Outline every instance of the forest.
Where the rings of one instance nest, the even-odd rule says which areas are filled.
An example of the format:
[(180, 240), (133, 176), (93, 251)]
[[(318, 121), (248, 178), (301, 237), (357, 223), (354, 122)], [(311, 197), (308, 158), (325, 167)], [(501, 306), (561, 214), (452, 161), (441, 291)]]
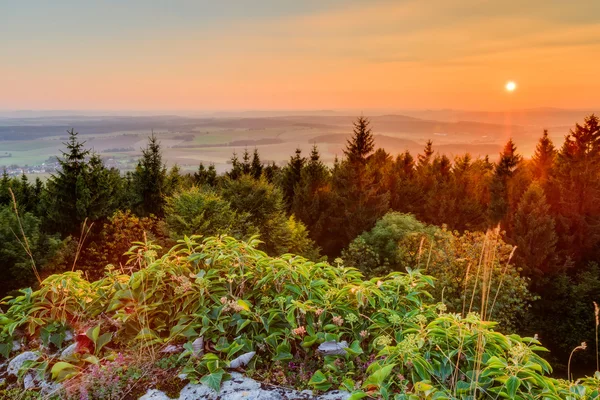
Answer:
[[(321, 160), (317, 143), (308, 155), (297, 150), (285, 165), (264, 164), (257, 148), (232, 154), (230, 171), (220, 176), (212, 165), (200, 164), (195, 174), (184, 174), (176, 165), (168, 169), (161, 157), (160, 137), (151, 134), (134, 171), (123, 174), (109, 167), (72, 131), (59, 158), (60, 170), (45, 182), (4, 174), (0, 179), (0, 294), (3, 298), (3, 314), (0, 353), (9, 356), (16, 329), (24, 329), (26, 317), (16, 324), (15, 310), (25, 297), (45, 292), (61, 276), (81, 283), (80, 297), (108, 280), (120, 282), (115, 276), (144, 276), (156, 288), (176, 283), (172, 292), (179, 296), (205, 275), (182, 263), (201, 242), (206, 255), (220, 252), (232, 262), (225, 268), (217, 255), (208, 256), (225, 283), (238, 279), (271, 288), (266, 276), (258, 276), (262, 264), (284, 260), (312, 277), (307, 285), (325, 302), (343, 282), (361, 287), (369, 281), (382, 302), (379, 308), (365, 295), (373, 310), (388, 306), (391, 313), (383, 330), (402, 323), (399, 319), (411, 307), (424, 313), (410, 321), (412, 333), (424, 329), (423, 319), (441, 324), (441, 318), (463, 318), (470, 327), (481, 326), (489, 334), (522, 335), (550, 350), (543, 353), (554, 369), (535, 358), (533, 370), (558, 378), (578, 378), (598, 372), (598, 341), (600, 280), (600, 120), (593, 114), (574, 124), (561, 143), (555, 143), (542, 131), (533, 158), (525, 159), (519, 153), (518, 138), (509, 139), (496, 161), (464, 154), (452, 158), (438, 152), (430, 140), (419, 154), (390, 154), (377, 146), (367, 117), (357, 117), (342, 156), (330, 167)], [(367, 369), (364, 390), (388, 398), (387, 391), (426, 392), (435, 388), (416, 387), (417, 381), (429, 382), (434, 373), (412, 360), (408, 370), (396, 370), (394, 383), (388, 377), (393, 367), (377, 360), (380, 370)], [(286, 361), (286, 371), (296, 375), (286, 354), (306, 351), (319, 335), (293, 323), (286, 332), (303, 344), (296, 347), (291, 339), (273, 344), (276, 363)], [(332, 369), (307, 368), (306, 381), (319, 390), (345, 386), (343, 367), (331, 360)], [(54, 325), (27, 322), (30, 335), (40, 331), (48, 338), (73, 322), (67, 318), (44, 314)], [(509, 398), (519, 391), (533, 393), (526, 378), (498, 378)], [(276, 299), (285, 310), (281, 321), (289, 320), (290, 310), (276, 293), (292, 290), (299, 297), (302, 289), (278, 289), (256, 294), (255, 304)], [(227, 294), (219, 294), (219, 312), (246, 312), (248, 298), (231, 302)], [(237, 334), (254, 325), (231, 315), (231, 343), (214, 343), (231, 352)], [(381, 334), (370, 345), (390, 360), (399, 347), (386, 347), (386, 340), (401, 340)], [(365, 327), (354, 329), (357, 340), (347, 351), (358, 357), (371, 332)], [(217, 361), (204, 359), (192, 371), (209, 371), (206, 376), (224, 378)], [(261, 375), (262, 379), (298, 387), (303, 384), (290, 378)], [(490, 357), (473, 361), (478, 366), (503, 367)], [(241, 271), (238, 259), (252, 256), (252, 269)], [(394, 294), (393, 279), (404, 281), (405, 295)], [(353, 309), (345, 309), (345, 322), (359, 324)], [(343, 318), (332, 316), (331, 332), (342, 326)], [(93, 319), (117, 309), (109, 307), (92, 315)], [(161, 259), (165, 269), (160, 273), (151, 269)], [(182, 267), (190, 277), (168, 272)], [(158, 327), (148, 336), (162, 337)], [(455, 394), (460, 385), (452, 374)], [(97, 294), (99, 302), (113, 296)], [(29, 309), (25, 314), (29, 318), (36, 309)], [(495, 393), (492, 384), (483, 388)], [(426, 300), (436, 306), (424, 308)]]

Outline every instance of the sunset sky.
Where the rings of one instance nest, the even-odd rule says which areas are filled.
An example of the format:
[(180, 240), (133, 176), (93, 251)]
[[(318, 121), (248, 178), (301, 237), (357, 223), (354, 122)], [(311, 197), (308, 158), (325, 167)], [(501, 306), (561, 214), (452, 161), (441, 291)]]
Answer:
[[(525, 0), (481, 1), (469, 0), (393, 1), (290, 0), (134, 1), (30, 1), (0, 0), (0, 109), (219, 110), (298, 109), (388, 109), (449, 108), (479, 110), (543, 107), (586, 108), (600, 107), (600, 0)], [(510, 79), (519, 85), (512, 94), (503, 89)]]

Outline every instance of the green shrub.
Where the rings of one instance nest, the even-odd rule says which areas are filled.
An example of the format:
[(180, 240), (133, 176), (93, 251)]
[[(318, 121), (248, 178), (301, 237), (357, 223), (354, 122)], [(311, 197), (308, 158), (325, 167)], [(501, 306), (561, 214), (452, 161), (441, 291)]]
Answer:
[[(545, 350), (536, 339), (502, 334), (494, 330), (495, 322), (484, 322), (473, 312), (465, 317), (446, 311), (446, 304), (432, 302), (433, 278), (411, 269), (367, 281), (357, 269), (312, 262), (290, 254), (272, 258), (255, 248), (256, 241), (245, 243), (226, 236), (206, 238), (200, 242), (187, 237), (160, 259), (150, 244), (136, 244), (129, 253), (140, 269), (130, 275), (123, 275), (109, 269), (104, 279), (90, 284), (75, 272), (49, 277), (38, 291), (25, 290), (20, 297), (8, 300), (9, 308), (0, 321), (5, 342), (12, 340), (18, 328), (24, 328), (33, 339), (49, 324), (66, 324), (78, 333), (86, 326), (89, 338), (105, 336), (110, 343), (68, 366), (47, 355), (47, 368), (55, 373), (66, 370), (69, 374), (84, 370), (104, 371), (112, 365), (117, 353), (137, 351), (141, 354), (153, 354), (168, 343), (184, 343), (180, 361), (186, 364), (183, 370), (191, 381), (200, 381), (216, 389), (228, 376), (229, 363), (243, 353), (257, 352), (246, 367), (256, 379), (321, 391), (338, 388), (354, 391), (353, 400), (368, 396), (399, 399), (450, 398), (512, 398), (543, 399), (574, 398), (596, 398), (599, 379), (593, 378), (573, 383), (550, 378), (551, 367), (537, 353)], [(342, 355), (323, 355), (317, 350), (320, 344), (331, 341), (348, 344)], [(204, 347), (197, 345), (199, 336), (203, 338)]]

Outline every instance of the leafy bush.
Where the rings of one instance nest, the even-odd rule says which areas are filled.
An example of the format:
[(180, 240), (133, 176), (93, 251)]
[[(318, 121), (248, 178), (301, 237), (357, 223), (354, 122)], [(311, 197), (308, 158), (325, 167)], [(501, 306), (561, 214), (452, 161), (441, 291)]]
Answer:
[(504, 242), (500, 233), (496, 230), (487, 233), (469, 232), (461, 234), (421, 223), (411, 215), (391, 212), (378, 221), (372, 230), (364, 233), (351, 243), (342, 256), (347, 265), (360, 268), (367, 276), (371, 276), (418, 267), (435, 277), (438, 283), (431, 291), (437, 301), (443, 300), (450, 310), (464, 314), (470, 311), (483, 312), (485, 317), (493, 316), (505, 330), (513, 330), (517, 322), (523, 318), (533, 298), (528, 289), (528, 279), (521, 277), (517, 268), (510, 263), (513, 247)]
[(210, 189), (200, 189), (193, 186), (191, 189), (179, 192), (167, 199), (166, 212), (166, 219), (169, 229), (174, 237), (178, 239), (186, 235), (198, 235), (211, 236), (217, 234), (227, 234), (240, 239), (246, 239), (259, 232), (249, 221), (249, 214), (245, 212), (237, 212), (233, 210), (228, 202), (222, 198), (214, 191)]
[[(98, 388), (81, 370), (96, 371), (97, 375), (111, 367), (119, 352), (150, 354), (170, 343), (184, 343), (180, 359), (190, 380), (202, 382), (218, 390), (233, 360), (245, 353), (246, 368), (252, 376), (268, 381), (321, 391), (338, 388), (354, 391), (353, 400), (368, 396), (399, 399), (500, 397), (536, 399), (597, 398), (598, 379), (592, 378), (574, 383), (549, 378), (550, 366), (536, 353), (545, 350), (536, 339), (502, 334), (494, 330), (495, 323), (483, 321), (473, 312), (465, 317), (446, 312), (446, 304), (432, 302), (428, 290), (433, 288), (433, 278), (411, 269), (366, 281), (357, 269), (312, 262), (290, 254), (272, 258), (255, 248), (257, 241), (246, 243), (225, 236), (206, 238), (200, 242), (187, 237), (160, 259), (150, 244), (138, 244), (129, 252), (140, 269), (128, 276), (109, 269), (103, 280), (89, 283), (76, 272), (49, 277), (37, 291), (25, 290), (21, 296), (7, 301), (10, 307), (0, 320), (5, 342), (12, 340), (18, 329), (25, 329), (30, 338), (35, 338), (45, 326), (59, 323), (79, 332), (87, 328), (86, 335), (92, 342), (85, 358), (68, 366), (47, 354), (47, 366), (56, 376), (62, 371), (77, 374), (68, 379), (71, 385), (77, 378), (89, 388)], [(344, 348), (336, 355), (325, 355), (317, 349), (322, 345)]]

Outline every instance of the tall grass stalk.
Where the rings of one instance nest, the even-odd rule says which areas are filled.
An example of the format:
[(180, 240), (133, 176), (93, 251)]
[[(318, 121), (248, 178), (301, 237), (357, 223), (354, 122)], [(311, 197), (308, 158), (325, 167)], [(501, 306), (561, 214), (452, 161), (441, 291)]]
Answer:
[(17, 205), (16, 198), (11, 188), (8, 188), (12, 199), (13, 209), (17, 219), (22, 239), (13, 231), (13, 233), (18, 241), (24, 249), (31, 261), (32, 269), (37, 280), (40, 285), (43, 282), (37, 268), (34, 257), (22, 224)]
[(575, 347), (570, 354), (568, 361), (568, 368), (567, 373), (568, 371), (567, 378), (568, 380), (572, 380), (571, 371), (571, 363), (573, 355), (575, 352), (580, 350), (582, 351), (587, 349), (587, 345), (586, 342), (582, 342), (579, 346)]
[(600, 308), (596, 302), (593, 302), (594, 306), (595, 314), (595, 327), (596, 355), (596, 361), (597, 365), (596, 367), (596, 371), (600, 371), (600, 366), (598, 348), (599, 337), (598, 333), (600, 322)]

